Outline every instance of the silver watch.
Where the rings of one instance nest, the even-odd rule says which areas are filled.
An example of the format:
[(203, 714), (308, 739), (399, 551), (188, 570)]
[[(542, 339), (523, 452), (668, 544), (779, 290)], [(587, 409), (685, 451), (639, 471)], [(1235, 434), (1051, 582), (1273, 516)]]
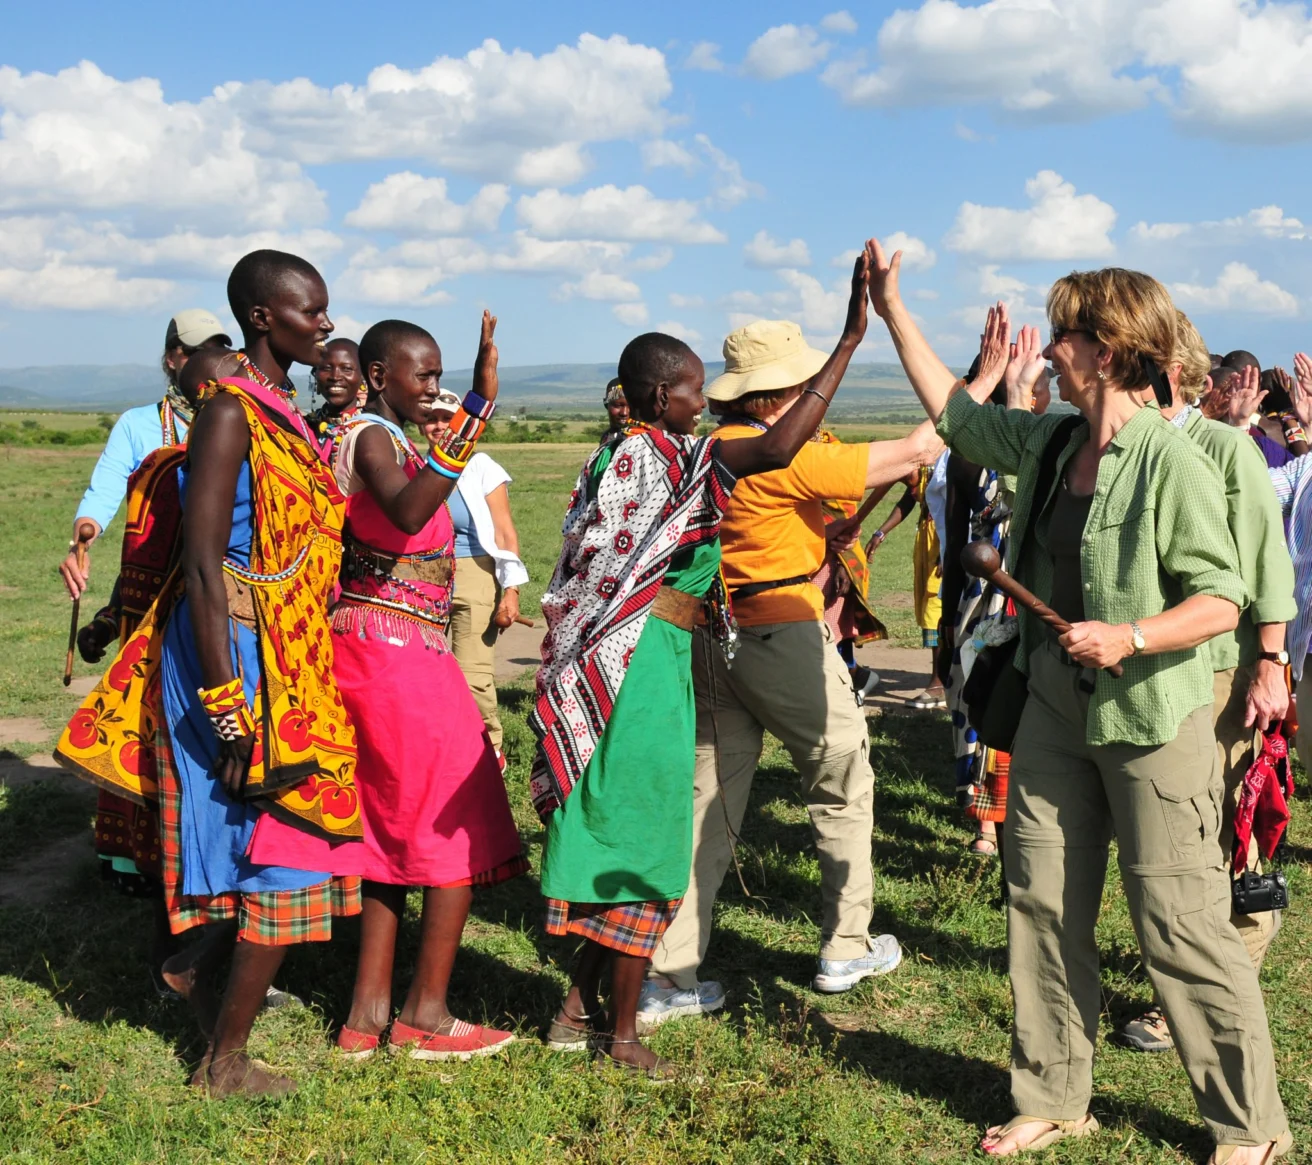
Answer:
[(1132, 634), (1132, 654), (1137, 655), (1143, 652), (1146, 648), (1146, 643), (1140, 627), (1137, 621), (1131, 621), (1130, 626)]

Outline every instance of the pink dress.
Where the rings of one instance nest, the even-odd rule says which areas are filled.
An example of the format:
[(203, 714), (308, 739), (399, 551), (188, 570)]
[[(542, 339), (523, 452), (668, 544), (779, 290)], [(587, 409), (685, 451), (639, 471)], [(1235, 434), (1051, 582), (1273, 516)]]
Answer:
[[(337, 478), (347, 495), (341, 595), (332, 612), (336, 680), (357, 732), (359, 759), (356, 775), (365, 835), (364, 878), (395, 885), (438, 887), (494, 883), (528, 870), (497, 760), (470, 690), (445, 638), (454, 569), (454, 532), (445, 504), (418, 534), (409, 537), (396, 528), (352, 472), (355, 440), (365, 425), (383, 422), (363, 418), (350, 425), (338, 450)], [(407, 439), (386, 424), (407, 474), (412, 477), (423, 465)]]

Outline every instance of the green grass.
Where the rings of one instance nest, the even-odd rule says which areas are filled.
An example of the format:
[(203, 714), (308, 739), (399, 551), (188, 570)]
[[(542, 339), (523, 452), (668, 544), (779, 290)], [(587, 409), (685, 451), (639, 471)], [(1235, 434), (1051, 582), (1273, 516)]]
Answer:
[[(982, 1126), (1010, 1114), (1007, 1080), (1010, 1004), (997, 867), (970, 859), (952, 789), (945, 722), (890, 716), (872, 721), (872, 754), (878, 777), (874, 927), (898, 934), (907, 952), (903, 969), (839, 997), (817, 996), (808, 989), (818, 942), (819, 875), (794, 770), (773, 742), (763, 759), (744, 829), (745, 896), (732, 875), (724, 886), (705, 974), (725, 982), (730, 1003), (722, 1017), (667, 1025), (653, 1039), (657, 1051), (687, 1064), (694, 1076), (662, 1089), (543, 1050), (536, 1040), (566, 984), (573, 944), (544, 936), (535, 875), (479, 893), (455, 973), (452, 1000), (460, 1015), (515, 1025), (522, 1039), (505, 1057), (466, 1065), (424, 1065), (389, 1059), (349, 1067), (329, 1047), (334, 1024), (346, 1015), (358, 941), (357, 925), (347, 921), (332, 944), (297, 948), (279, 982), (309, 999), (309, 1009), (264, 1014), (255, 1028), (254, 1051), (301, 1080), (300, 1092), (283, 1103), (201, 1102), (185, 1085), (202, 1047), (182, 1007), (156, 1000), (144, 972), (150, 906), (115, 894), (96, 874), (88, 836), (83, 858), (58, 870), (48, 901), (0, 905), (0, 1159), (7, 1163), (303, 1162), (957, 1162), (970, 1159)], [(0, 514), (0, 682), (4, 716), (33, 716), (48, 727), (43, 738), (10, 747), (21, 754), (45, 747), (75, 702), (59, 686), (68, 605), (53, 574), (91, 454), (17, 449), (0, 457), (0, 476), (9, 504)], [(1096, 1066), (1093, 1108), (1106, 1130), (1092, 1142), (1070, 1143), (1047, 1157), (1054, 1162), (1185, 1162), (1204, 1160), (1209, 1148), (1175, 1056), (1144, 1057), (1104, 1044)], [(1301, 1143), (1312, 1140), (1312, 930), (1307, 923), (1309, 815), (1302, 799), (1294, 806), (1291, 908), (1264, 972), (1283, 1096)], [(92, 799), (81, 787), (56, 774), (9, 791), (0, 802), (1, 877), (37, 868), (52, 841), (86, 832)], [(530, 567), (540, 579), (550, 565), (563, 502), (586, 447), (539, 446), (495, 451), (516, 476), (512, 496)], [(1118, 876), (1113, 867), (1099, 925), (1105, 1034), (1149, 1000)], [(536, 869), (542, 832), (529, 806), (526, 783), (533, 742), (525, 721), (529, 678), (502, 690), (512, 806)], [(876, 585), (901, 594), (910, 591), (909, 533), (876, 555)], [(398, 960), (398, 984), (405, 984), (417, 951), (413, 911)], [(104, 593), (111, 556), (102, 552), (92, 579)]]

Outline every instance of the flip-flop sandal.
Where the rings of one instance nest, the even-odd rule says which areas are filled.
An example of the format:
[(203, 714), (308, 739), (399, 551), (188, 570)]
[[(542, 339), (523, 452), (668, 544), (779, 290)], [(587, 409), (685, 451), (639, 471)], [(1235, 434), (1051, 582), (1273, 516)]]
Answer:
[[(1287, 1131), (1274, 1141), (1268, 1143), (1269, 1147), (1267, 1155), (1262, 1159), (1262, 1165), (1268, 1165), (1272, 1161), (1284, 1156), (1292, 1150), (1294, 1144), (1291, 1132)], [(1230, 1144), (1218, 1144), (1209, 1160), (1208, 1165), (1225, 1165), (1241, 1146)]]
[(617, 1044), (641, 1044), (641, 1040), (617, 1040), (607, 1037), (595, 1050), (594, 1061), (599, 1064), (604, 1064), (629, 1074), (644, 1077), (653, 1084), (661, 1086), (674, 1082), (678, 1075), (678, 1066), (662, 1060), (657, 1065), (650, 1068), (618, 1060), (608, 1054), (605, 1048)]
[(998, 856), (998, 848), (996, 840), (978, 832), (968, 847), (968, 852), (977, 856), (992, 858)]
[(1091, 1113), (1076, 1121), (1059, 1121), (1023, 1115), (1015, 1116), (999, 1129), (997, 1135), (999, 1140), (1003, 1139), (1012, 1131), (1025, 1124), (1032, 1123), (1048, 1124), (1054, 1126), (1050, 1131), (1041, 1135), (1025, 1146), (1007, 1154), (995, 1154), (985, 1147), (984, 1152), (991, 1156), (1008, 1156), (1045, 1149), (1067, 1138), (1084, 1138), (1094, 1134), (1100, 1130), (1099, 1122)]
[(910, 707), (920, 710), (945, 710), (947, 706), (946, 695), (932, 696), (927, 691), (908, 701)]

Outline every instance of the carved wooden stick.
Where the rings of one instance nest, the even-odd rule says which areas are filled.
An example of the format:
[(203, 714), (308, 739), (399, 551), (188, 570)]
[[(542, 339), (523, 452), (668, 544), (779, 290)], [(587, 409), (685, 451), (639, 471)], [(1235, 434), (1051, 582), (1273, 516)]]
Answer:
[[(1003, 570), (1000, 557), (996, 549), (990, 542), (981, 540), (966, 544), (961, 555), (961, 562), (967, 572), (994, 585), (1019, 605), (1025, 607), (1060, 634), (1064, 634), (1071, 629), (1071, 625), (1015, 579)], [(1124, 671), (1118, 662), (1104, 669), (1114, 678), (1120, 678)]]

